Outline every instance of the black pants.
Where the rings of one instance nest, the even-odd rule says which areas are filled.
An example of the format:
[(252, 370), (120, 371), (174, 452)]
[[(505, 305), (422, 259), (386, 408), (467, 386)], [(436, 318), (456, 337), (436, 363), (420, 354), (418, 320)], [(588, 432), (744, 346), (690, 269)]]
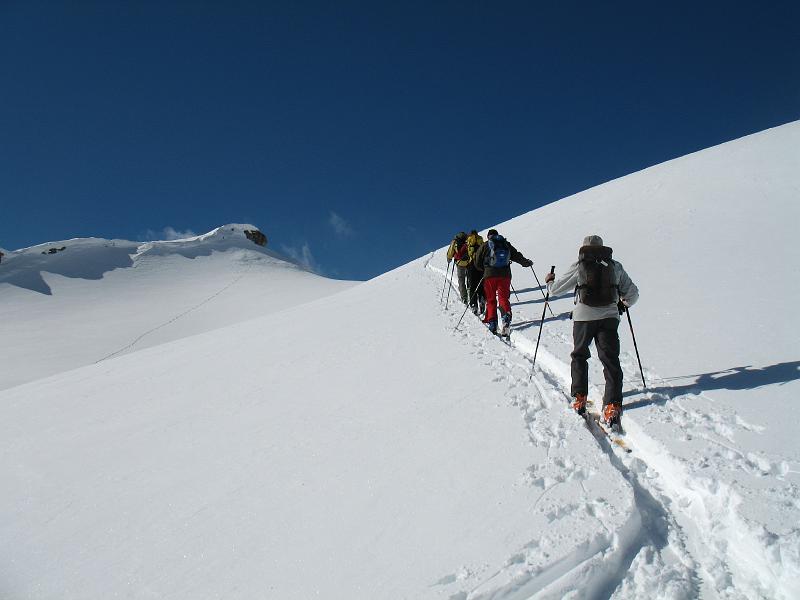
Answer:
[(480, 305), (481, 307), (485, 306), (485, 292), (481, 281), (483, 274), (471, 264), (467, 268), (467, 279), (470, 297), (471, 300), (470, 305), (474, 307)]
[(595, 321), (577, 321), (573, 323), (573, 331), (574, 349), (571, 355), (572, 396), (579, 394), (588, 394), (588, 360), (591, 356), (589, 346), (593, 340), (603, 367), (605, 380), (605, 392), (603, 398), (603, 405), (610, 403), (622, 404), (622, 393), (623, 375), (619, 360), (620, 344), (618, 332), (619, 320), (614, 317)]

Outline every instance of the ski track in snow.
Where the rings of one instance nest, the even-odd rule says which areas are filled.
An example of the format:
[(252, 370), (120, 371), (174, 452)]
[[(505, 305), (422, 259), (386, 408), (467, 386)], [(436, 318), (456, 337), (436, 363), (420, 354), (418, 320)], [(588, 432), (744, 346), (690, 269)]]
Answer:
[[(617, 448), (600, 432), (588, 426), (606, 459), (621, 475), (633, 491), (634, 513), (624, 527), (544, 566), (537, 561), (535, 540), (506, 562), (504, 567), (477, 583), (475, 577), (453, 576), (442, 580), (472, 586), (448, 597), (452, 600), (520, 599), (529, 597), (556, 598), (567, 592), (582, 598), (635, 598), (640, 596), (674, 598), (718, 597), (723, 598), (783, 598), (773, 582), (782, 580), (780, 561), (770, 559), (783, 550), (766, 532), (751, 528), (735, 509), (740, 500), (733, 489), (716, 479), (703, 480), (693, 477), (683, 462), (645, 432), (641, 425), (629, 418), (625, 421), (626, 435), (634, 451), (630, 455)], [(510, 345), (490, 335), (480, 323), (466, 315), (457, 333), (476, 348), (476, 356), (498, 374), (495, 380), (508, 380), (507, 398), (524, 412), (532, 444), (547, 446), (547, 463), (530, 467), (530, 483), (543, 488), (534, 510), (546, 502), (547, 494), (567, 480), (589, 475), (581, 471), (579, 453), (565, 451), (565, 439), (571, 429), (584, 426), (584, 421), (569, 409), (570, 367), (546, 348), (552, 344), (570, 347), (571, 341), (562, 333), (545, 330), (538, 352), (536, 374), (527, 385), (536, 342), (512, 329)], [(756, 430), (739, 418), (687, 409), (680, 400), (705, 394), (670, 395), (661, 391), (642, 395), (639, 389), (636, 396), (647, 403), (664, 405), (669, 400), (671, 410), (662, 409), (664, 420), (676, 420), (687, 432), (719, 448), (720, 456), (746, 472), (785, 473), (789, 465), (772, 463), (742, 454), (731, 446), (734, 429)], [(438, 291), (449, 282), (457, 296), (446, 312), (451, 333), (463, 310), (453, 277), (432, 264), (433, 254), (423, 263)], [(625, 373), (638, 373), (634, 357), (625, 352), (621, 357)], [(662, 390), (670, 384), (646, 370), (650, 386)], [(571, 581), (568, 587), (551, 586), (569, 572)], [(601, 398), (602, 389), (592, 385), (589, 397)], [(583, 497), (573, 505), (559, 510), (580, 510)], [(514, 308), (518, 319), (522, 310)]]
[[(453, 600), (523, 599), (533, 596), (559, 598), (566, 592), (578, 593), (582, 598), (609, 598), (623, 583), (634, 560), (646, 549), (650, 550), (651, 560), (667, 546), (668, 531), (678, 532), (679, 528), (671, 521), (667, 509), (638, 482), (635, 473), (622, 462), (604, 436), (586, 426), (584, 421), (567, 408), (568, 395), (563, 388), (563, 378), (559, 372), (569, 369), (540, 347), (538, 361), (545, 357), (555, 369), (541, 371), (528, 383), (533, 349), (528, 339), (512, 332), (511, 344), (507, 345), (484, 330), (484, 326), (473, 319), (465, 319), (459, 328), (460, 334), (476, 347), (478, 357), (499, 374), (495, 380), (508, 380), (507, 398), (522, 410), (532, 444), (547, 448), (547, 462), (529, 467), (529, 483), (543, 489), (534, 509), (547, 508), (547, 495), (564, 482), (589, 478), (593, 473), (587, 470), (586, 453), (577, 453), (567, 446), (566, 437), (577, 428), (589, 431), (604, 455), (633, 489), (634, 509), (622, 527), (586, 544), (578, 545), (573, 552), (548, 562), (539, 554), (540, 541), (532, 540), (528, 546), (509, 559), (503, 568), (470, 588), (452, 596)], [(688, 591), (682, 597), (690, 597), (696, 585), (693, 565), (679, 537), (673, 535), (672, 545), (678, 548), (677, 555), (667, 557), (673, 568), (658, 568), (666, 587), (674, 588), (676, 583)], [(569, 505), (551, 509), (552, 522), (569, 512), (585, 510), (588, 516), (602, 515), (602, 509), (580, 483), (585, 495)], [(453, 304), (455, 311), (450, 311), (451, 332), (462, 310), (462, 304), (457, 299)], [(425, 267), (442, 277), (446, 273), (427, 262)], [(598, 518), (602, 530), (603, 521)]]
[(246, 269), (216, 292), (195, 305), (178, 314), (166, 321), (142, 333), (131, 342), (125, 346), (95, 361), (95, 364), (99, 363), (121, 354), (131, 349), (140, 341), (147, 336), (175, 322), (205, 305), (238, 283), (247, 273), (251, 265), (248, 261)]

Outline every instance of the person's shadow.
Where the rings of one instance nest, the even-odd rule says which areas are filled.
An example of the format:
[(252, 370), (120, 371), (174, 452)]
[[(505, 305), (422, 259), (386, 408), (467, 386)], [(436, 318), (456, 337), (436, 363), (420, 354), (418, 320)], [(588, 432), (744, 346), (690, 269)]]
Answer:
[[(542, 324), (539, 319), (534, 319), (532, 320), (518, 322), (513, 324), (513, 329), (520, 331)], [(551, 317), (547, 317), (544, 319), (544, 323), (555, 321), (565, 321), (570, 319), (571, 312), (564, 312)]]
[[(800, 361), (790, 361), (755, 369), (751, 366), (737, 367), (720, 371), (670, 378), (665, 381), (683, 380), (692, 377), (697, 378), (693, 382), (682, 385), (672, 386), (663, 386), (647, 389), (654, 397), (641, 400), (625, 405), (625, 409), (637, 408), (654, 404), (664, 404), (673, 397), (685, 394), (696, 394), (706, 391), (724, 389), (735, 390), (754, 389), (768, 385), (783, 384), (800, 379)], [(629, 390), (623, 394), (624, 397), (639, 393), (637, 390)]]
[(544, 286), (540, 286), (542, 287), (530, 287), (526, 288), (516, 289), (511, 293), (514, 293), (521, 294), (534, 291), (540, 291), (545, 290)]

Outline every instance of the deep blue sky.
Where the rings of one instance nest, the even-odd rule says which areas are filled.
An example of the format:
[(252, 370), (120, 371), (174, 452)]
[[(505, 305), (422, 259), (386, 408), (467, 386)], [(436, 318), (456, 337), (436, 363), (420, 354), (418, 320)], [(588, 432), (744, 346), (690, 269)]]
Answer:
[(447, 243), (457, 229), (484, 228), (575, 192), (680, 155), (800, 118), (800, 2), (734, 3), (521, 2), (137, 2), (13, 2), (0, 2), (0, 246), (10, 249), (68, 237), (89, 236), (141, 239), (169, 228), (200, 233), (227, 222), (252, 222), (263, 229), (275, 250), (307, 248), (322, 273), (347, 278), (371, 277)]

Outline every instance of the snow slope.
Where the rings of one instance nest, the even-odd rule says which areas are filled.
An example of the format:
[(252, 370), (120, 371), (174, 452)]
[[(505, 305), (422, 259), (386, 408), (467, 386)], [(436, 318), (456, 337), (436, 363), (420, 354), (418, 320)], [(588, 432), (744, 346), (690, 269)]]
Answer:
[[(631, 312), (647, 375), (648, 393), (642, 394), (629, 332), (622, 331), (627, 386), (626, 419), (629, 437), (638, 451), (624, 468), (643, 471), (637, 480), (672, 513), (694, 560), (699, 592), (712, 597), (800, 597), (800, 443), (791, 406), (800, 393), (800, 355), (795, 347), (800, 321), (793, 301), (800, 295), (795, 238), (800, 216), (800, 123), (796, 122), (665, 163), (570, 197), (500, 225), (499, 230), (535, 259), (541, 278), (554, 263), (559, 273), (575, 260), (583, 235), (598, 232), (615, 252), (642, 291), (641, 301)], [(546, 349), (540, 377), (553, 377), (568, 391), (571, 323), (561, 320), (546, 324), (542, 341)], [(556, 315), (567, 315), (573, 303), (570, 295), (552, 303)], [(534, 328), (517, 337), (518, 348), (529, 353)], [(595, 363), (591, 379), (600, 386), (592, 396), (601, 397), (602, 373)], [(517, 278), (517, 287), (530, 286), (530, 278)]]
[[(253, 225), (230, 224), (196, 237), (172, 241), (138, 242), (92, 238), (52, 242), (8, 253), (0, 265), (0, 337), (5, 343), (4, 369), (0, 373), (1, 389), (147, 347), (267, 314), (346, 289), (353, 283), (322, 278), (246, 238), (243, 231), (256, 229)], [(46, 252), (52, 248), (65, 250), (50, 254)]]
[[(532, 273), (515, 266), (514, 330), (510, 346), (493, 337), (470, 315), (453, 331), (463, 309), (451, 298), (447, 308), (440, 303), (445, 265), (443, 250), (360, 285), (309, 303), (132, 352), (0, 392), (0, 477), (6, 484), (0, 499), (0, 596), (12, 598), (446, 598), (455, 600), (545, 598), (796, 598), (800, 593), (799, 444), (789, 402), (800, 390), (794, 340), (799, 321), (791, 303), (798, 291), (792, 265), (800, 186), (800, 124), (793, 123), (635, 173), (497, 226), (534, 264), (541, 279), (553, 263), (563, 272), (586, 233), (602, 234), (643, 292), (632, 313), (649, 387), (643, 392), (628, 331), (621, 331), (626, 382), (626, 425), (632, 453), (627, 455), (567, 409), (571, 298), (557, 299), (544, 325), (534, 378), (528, 379), (543, 303)], [(600, 398), (602, 374), (592, 361), (590, 398)]]

